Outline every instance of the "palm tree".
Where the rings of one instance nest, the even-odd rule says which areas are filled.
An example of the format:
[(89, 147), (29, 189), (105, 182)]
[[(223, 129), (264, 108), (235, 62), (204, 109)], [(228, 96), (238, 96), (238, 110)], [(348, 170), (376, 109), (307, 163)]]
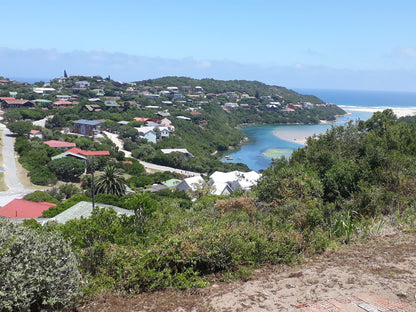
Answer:
[(105, 166), (104, 171), (102, 175), (98, 177), (95, 185), (95, 189), (96, 189), (95, 193), (100, 194), (98, 193), (105, 194), (111, 194), (119, 196), (125, 195), (125, 189), (126, 191), (125, 183), (125, 179), (121, 175), (120, 169), (116, 168), (115, 165), (110, 163)]

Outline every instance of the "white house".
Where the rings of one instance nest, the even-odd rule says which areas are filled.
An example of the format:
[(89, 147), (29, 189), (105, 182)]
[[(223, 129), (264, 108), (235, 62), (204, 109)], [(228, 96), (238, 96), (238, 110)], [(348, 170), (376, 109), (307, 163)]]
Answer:
[(205, 187), (206, 185), (205, 181), (204, 180), (201, 176), (195, 176), (184, 179), (176, 187), (177, 190), (185, 190), (195, 191), (202, 187)]
[(232, 192), (240, 189), (245, 190), (249, 190), (255, 185), (262, 175), (254, 171), (246, 172), (235, 171), (229, 172), (222, 172), (216, 171), (210, 176), (209, 183), (214, 186), (222, 186), (223, 183), (226, 183), (230, 188)]

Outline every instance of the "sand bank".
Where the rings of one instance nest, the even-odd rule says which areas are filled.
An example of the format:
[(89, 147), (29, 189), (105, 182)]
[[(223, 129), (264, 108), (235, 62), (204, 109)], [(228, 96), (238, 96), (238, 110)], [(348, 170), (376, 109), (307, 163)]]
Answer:
[[(280, 128), (272, 133), (280, 139), (300, 144), (305, 145), (307, 138), (316, 134), (325, 133), (327, 128), (322, 128), (320, 131), (315, 128), (308, 129), (308, 128), (303, 129), (301, 128), (295, 130), (291, 129), (285, 130), (284, 128)], [(364, 112), (373, 113), (384, 110), (387, 108), (373, 107), (358, 107), (350, 106), (348, 107), (342, 107), (347, 113), (351, 114), (351, 112)], [(416, 116), (416, 107), (412, 108), (406, 108), (400, 107), (398, 108), (390, 108), (398, 118), (406, 116)], [(330, 123), (326, 122), (322, 122), (322, 124), (327, 124), (330, 128)]]
[[(414, 108), (409, 108), (399, 107), (397, 108), (390, 108), (398, 118), (406, 116), (412, 116), (416, 115), (416, 107)], [(370, 107), (344, 107), (343, 109), (349, 112), (368, 112), (372, 113), (384, 110), (388, 108)]]

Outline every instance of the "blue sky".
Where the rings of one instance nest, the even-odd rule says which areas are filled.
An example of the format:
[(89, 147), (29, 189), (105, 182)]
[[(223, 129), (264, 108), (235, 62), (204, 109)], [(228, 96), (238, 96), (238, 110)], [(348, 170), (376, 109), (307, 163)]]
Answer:
[(0, 38), (0, 75), (8, 77), (29, 77), (50, 78), (62, 76), (64, 68), (70, 74), (101, 75), (124, 81), (132, 81), (171, 75), (202, 78), (259, 80), (266, 83), (295, 88), (354, 89), (416, 91), (416, 2), (408, 0), (387, 1), (383, 0), (339, 0), (289, 1), (271, 0), (151, 1), (130, 0), (108, 1), (57, 1), (1, 0), (0, 5), (3, 29)]

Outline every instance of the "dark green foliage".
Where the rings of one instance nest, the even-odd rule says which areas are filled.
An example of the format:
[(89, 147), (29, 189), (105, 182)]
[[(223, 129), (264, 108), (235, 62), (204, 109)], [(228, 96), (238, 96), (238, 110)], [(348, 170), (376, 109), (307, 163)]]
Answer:
[(42, 191), (35, 191), (33, 192), (28, 194), (23, 197), (23, 199), (35, 202), (42, 202), (59, 203), (59, 200), (58, 200), (47, 193)]
[(114, 164), (110, 163), (104, 168), (104, 171), (97, 179), (95, 183), (95, 190), (97, 194), (111, 194), (119, 196), (125, 195), (125, 179), (122, 177), (121, 172)]
[(31, 122), (25, 121), (16, 121), (7, 124), (7, 128), (13, 133), (19, 136), (27, 135), (33, 128)]
[(1, 311), (50, 311), (70, 307), (81, 290), (81, 277), (77, 265), (76, 259), (67, 242), (56, 233), (40, 233), (21, 225), (17, 225), (0, 219), (0, 293)]
[(60, 180), (65, 181), (75, 181), (80, 175), (84, 173), (85, 169), (85, 165), (82, 161), (72, 157), (66, 157), (52, 160), (48, 163), (48, 167)]

